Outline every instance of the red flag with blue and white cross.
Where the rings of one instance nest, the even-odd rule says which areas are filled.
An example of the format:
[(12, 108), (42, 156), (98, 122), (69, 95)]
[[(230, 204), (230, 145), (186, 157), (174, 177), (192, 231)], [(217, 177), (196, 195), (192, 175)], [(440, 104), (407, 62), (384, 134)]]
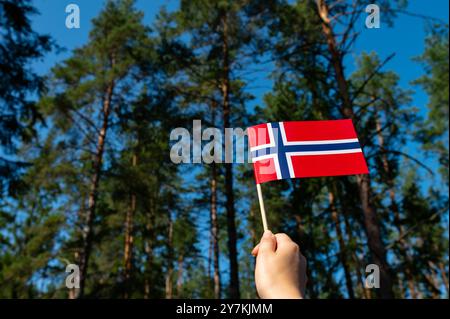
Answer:
[(249, 145), (253, 164), (256, 182), (258, 184), (280, 179), (363, 174), (368, 174), (367, 166), (352, 120), (344, 119), (342, 120), (308, 121), (296, 121), (276, 122), (261, 124), (248, 128)]

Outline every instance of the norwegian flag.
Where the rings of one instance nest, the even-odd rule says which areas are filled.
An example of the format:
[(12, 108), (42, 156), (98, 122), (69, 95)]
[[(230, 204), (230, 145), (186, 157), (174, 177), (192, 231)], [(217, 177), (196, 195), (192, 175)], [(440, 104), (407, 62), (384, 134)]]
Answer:
[(368, 170), (364, 156), (351, 120), (328, 120), (324, 121), (300, 121), (278, 122), (261, 124), (248, 128), (248, 135), (251, 155), (257, 184), (280, 179), (310, 177), (367, 174)]

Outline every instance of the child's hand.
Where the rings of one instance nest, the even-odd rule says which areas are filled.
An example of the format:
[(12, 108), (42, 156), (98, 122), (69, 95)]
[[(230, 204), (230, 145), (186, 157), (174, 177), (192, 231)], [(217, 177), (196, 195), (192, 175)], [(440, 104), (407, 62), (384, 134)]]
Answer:
[(292, 299), (303, 298), (306, 282), (306, 260), (299, 250), (299, 246), (295, 243), (285, 234), (274, 234), (270, 231), (266, 231), (261, 239), (260, 243), (252, 250), (252, 255), (256, 256), (255, 280), (258, 293), (260, 297), (264, 299)]

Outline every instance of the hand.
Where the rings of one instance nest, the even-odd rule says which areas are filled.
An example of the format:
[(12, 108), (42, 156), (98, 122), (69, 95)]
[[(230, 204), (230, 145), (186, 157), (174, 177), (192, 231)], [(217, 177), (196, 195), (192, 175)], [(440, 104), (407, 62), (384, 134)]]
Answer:
[(301, 253), (298, 245), (291, 240), (286, 234), (274, 234), (269, 230), (264, 233), (259, 244), (253, 249), (252, 253), (256, 258), (255, 279), (257, 291), (260, 297), (264, 299), (302, 299), (304, 296), (304, 292), (307, 279), (306, 274), (306, 259)]

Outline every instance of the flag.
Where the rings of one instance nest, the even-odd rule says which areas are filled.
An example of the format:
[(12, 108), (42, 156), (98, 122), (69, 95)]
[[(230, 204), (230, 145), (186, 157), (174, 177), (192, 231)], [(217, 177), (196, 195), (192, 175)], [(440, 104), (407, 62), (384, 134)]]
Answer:
[(251, 156), (254, 167), (255, 178), (257, 184), (280, 179), (361, 174), (367, 174), (368, 170), (364, 156), (351, 120), (342, 120), (310, 121), (298, 121), (278, 122), (261, 124), (248, 128), (248, 134)]

